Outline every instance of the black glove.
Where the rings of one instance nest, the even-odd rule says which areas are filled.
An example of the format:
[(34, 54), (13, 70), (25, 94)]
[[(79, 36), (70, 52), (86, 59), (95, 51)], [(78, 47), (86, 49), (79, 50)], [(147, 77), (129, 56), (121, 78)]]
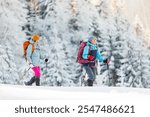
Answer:
[(106, 59), (102, 62), (107, 63), (108, 63), (108, 61), (110, 60)]
[(48, 59), (46, 57), (45, 62), (48, 62)]

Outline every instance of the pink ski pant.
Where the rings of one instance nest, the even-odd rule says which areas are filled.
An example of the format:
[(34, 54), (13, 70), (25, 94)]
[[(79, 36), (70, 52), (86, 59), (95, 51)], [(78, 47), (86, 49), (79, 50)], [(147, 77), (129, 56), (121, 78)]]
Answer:
[(40, 77), (41, 75), (40, 71), (41, 73), (40, 68), (40, 66), (35, 66), (31, 69), (34, 71), (34, 76), (36, 77)]

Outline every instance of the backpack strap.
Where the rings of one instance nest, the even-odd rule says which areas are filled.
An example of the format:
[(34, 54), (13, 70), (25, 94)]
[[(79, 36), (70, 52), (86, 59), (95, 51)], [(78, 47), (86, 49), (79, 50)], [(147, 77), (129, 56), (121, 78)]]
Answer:
[(35, 48), (34, 44), (30, 44), (32, 45), (32, 54), (34, 52)]
[(31, 58), (33, 53), (35, 49), (35, 48), (34, 44), (31, 43), (32, 47), (32, 52), (30, 58)]
[[(31, 42), (29, 45), (31, 44), (32, 46), (32, 52), (30, 58), (31, 58), (35, 49), (34, 43), (33, 45)], [(25, 58), (27, 62), (27, 57), (25, 57)]]
[(88, 54), (89, 55), (91, 50), (91, 46), (90, 45), (86, 45), (89, 47)]

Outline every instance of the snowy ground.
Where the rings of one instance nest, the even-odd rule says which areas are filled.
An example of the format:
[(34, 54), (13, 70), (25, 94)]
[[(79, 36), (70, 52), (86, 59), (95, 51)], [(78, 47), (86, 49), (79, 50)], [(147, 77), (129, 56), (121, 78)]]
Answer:
[(31, 86), (26, 86), (8, 85), (2, 85), (1, 83), (0, 88), (0, 99), (11, 99), (15, 100), (26, 99), (53, 99), (57, 100), (66, 99), (64, 100), (73, 99), (81, 99), (79, 100), (86, 99), (98, 99), (102, 98), (107, 99), (144, 99), (142, 98), (150, 99), (150, 91), (149, 89), (127, 88), (123, 88), (117, 87), (119, 88), (105, 87), (91, 87), (93, 88), (85, 87), (63, 87), (45, 87), (39, 86), (41, 87)]

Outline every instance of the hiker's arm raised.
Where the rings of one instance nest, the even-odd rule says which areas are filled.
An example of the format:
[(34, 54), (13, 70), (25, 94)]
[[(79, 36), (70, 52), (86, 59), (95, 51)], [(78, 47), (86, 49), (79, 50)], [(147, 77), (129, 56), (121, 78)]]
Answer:
[(89, 47), (90, 46), (85, 46), (83, 52), (82, 56), (84, 59), (88, 59)]
[(32, 55), (32, 45), (30, 44), (27, 49), (26, 52), (27, 52), (26, 57), (27, 57), (27, 61), (30, 63), (32, 63), (31, 57)]

